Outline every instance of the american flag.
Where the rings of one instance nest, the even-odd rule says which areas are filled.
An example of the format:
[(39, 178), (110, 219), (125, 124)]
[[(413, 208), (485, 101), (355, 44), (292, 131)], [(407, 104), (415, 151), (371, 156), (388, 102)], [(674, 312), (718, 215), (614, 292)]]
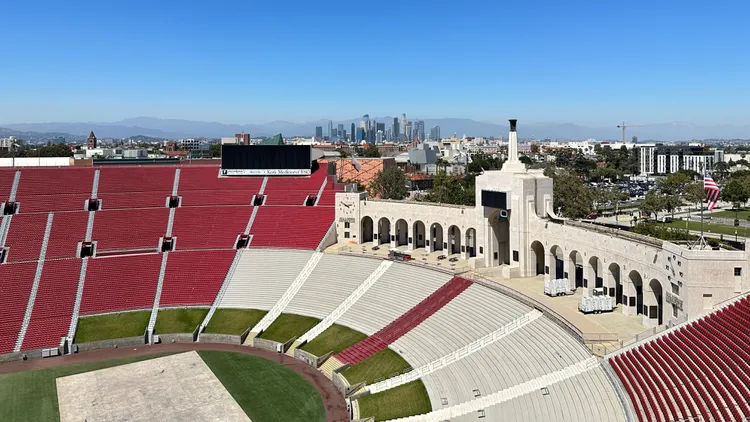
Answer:
[(704, 174), (704, 188), (707, 200), (708, 210), (711, 211), (715, 207), (720, 196), (720, 189), (707, 171)]

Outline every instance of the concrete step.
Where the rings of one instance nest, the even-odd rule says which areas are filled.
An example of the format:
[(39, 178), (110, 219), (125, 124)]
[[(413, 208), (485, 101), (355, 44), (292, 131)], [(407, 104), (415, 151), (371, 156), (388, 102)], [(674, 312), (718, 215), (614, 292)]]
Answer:
[(301, 342), (297, 341), (294, 341), (293, 343), (286, 352), (285, 354), (289, 356), (294, 357), (295, 350), (300, 346)]
[(332, 356), (322, 364), (319, 369), (327, 378), (332, 379), (334, 370), (344, 365), (334, 356)]

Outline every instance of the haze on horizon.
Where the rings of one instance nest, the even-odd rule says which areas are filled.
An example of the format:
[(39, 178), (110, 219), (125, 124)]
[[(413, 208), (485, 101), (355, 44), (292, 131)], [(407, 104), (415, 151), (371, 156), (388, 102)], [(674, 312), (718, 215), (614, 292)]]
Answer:
[(623, 120), (643, 124), (678, 121), (699, 124), (747, 124), (750, 95), (748, 36), (744, 28), (750, 4), (733, 0), (710, 6), (703, 2), (650, 2), (639, 0), (617, 5), (591, 1), (556, 2), (539, 0), (509, 4), (487, 1), (441, 4), (420, 1), (406, 3), (389, 0), (375, 4), (335, 0), (321, 4), (295, 1), (286, 3), (229, 1), (224, 3), (146, 2), (140, 0), (124, 3), (80, 1), (73, 5), (45, 0), (34, 2), (11, 2), (3, 7), (4, 27), (0, 34), (0, 123), (45, 122), (110, 122), (138, 116), (243, 124), (288, 121), (346, 120), (365, 113), (376, 116), (452, 117), (499, 123), (512, 116), (526, 121), (608, 126)]

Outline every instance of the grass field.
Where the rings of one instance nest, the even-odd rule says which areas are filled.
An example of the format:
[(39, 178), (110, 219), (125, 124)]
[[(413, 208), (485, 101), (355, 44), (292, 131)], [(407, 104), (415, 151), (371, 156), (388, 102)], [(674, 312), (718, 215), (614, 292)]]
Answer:
[(293, 338), (303, 334), (320, 322), (317, 318), (292, 314), (281, 314), (262, 334), (260, 338), (271, 340), (284, 343)]
[(150, 315), (150, 311), (136, 311), (79, 318), (75, 338), (75, 343), (82, 343), (96, 341), (130, 337), (143, 336), (147, 327)]
[(370, 385), (381, 379), (387, 378), (397, 373), (401, 373), (410, 366), (404, 359), (391, 349), (386, 348), (367, 359), (344, 370), (341, 373), (351, 385), (364, 381)]
[(268, 312), (254, 309), (217, 309), (205, 330), (206, 333), (240, 335), (246, 330), (256, 325), (263, 317)]
[[(734, 236), (736, 230), (738, 236), (745, 236), (745, 227), (740, 227), (736, 228), (732, 226), (708, 223), (704, 221), (704, 231), (707, 232), (719, 234), (723, 234), (726, 236)], [(688, 221), (688, 228), (693, 231), (701, 231), (701, 226), (700, 222)], [(668, 224), (672, 227), (685, 230), (686, 226), (686, 221), (675, 221)], [(750, 229), (746, 232), (750, 235)]]
[(182, 333), (192, 333), (203, 320), (208, 312), (208, 308), (180, 308), (176, 309), (159, 310), (155, 330), (156, 334)]
[(724, 210), (716, 212), (707, 213), (707, 215), (714, 217), (733, 219), (737, 218), (741, 220), (747, 220), (748, 217), (750, 217), (750, 209), (742, 209), (736, 213), (731, 210)]
[(374, 416), (376, 421), (381, 421), (411, 416), (430, 412), (432, 410), (428, 394), (422, 380), (418, 380), (377, 394), (364, 396), (358, 400), (360, 408), (360, 418)]
[(304, 345), (301, 349), (311, 353), (316, 356), (321, 356), (331, 351), (338, 353), (368, 337), (365, 334), (341, 325), (334, 324), (310, 342)]
[(165, 355), (161, 354), (128, 358), (99, 362), (66, 366), (62, 367), (0, 375), (0, 421), (6, 422), (25, 421), (54, 421), (59, 420), (56, 383), (56, 378), (120, 365), (154, 358)]
[(325, 409), (320, 394), (298, 374), (276, 363), (259, 357), (233, 353), (210, 351), (200, 351), (199, 354), (205, 362), (252, 421), (257, 422), (271, 421), (308, 422), (325, 421)]

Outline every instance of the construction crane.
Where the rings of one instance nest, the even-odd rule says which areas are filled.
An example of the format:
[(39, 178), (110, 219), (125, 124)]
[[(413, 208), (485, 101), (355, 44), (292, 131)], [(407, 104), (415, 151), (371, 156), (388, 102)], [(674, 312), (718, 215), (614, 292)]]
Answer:
[(626, 125), (624, 121), (623, 121), (621, 125), (617, 125), (617, 128), (621, 128), (622, 130), (622, 142), (624, 145), (625, 141), (626, 133), (626, 128), (633, 127), (639, 127), (643, 125)]

